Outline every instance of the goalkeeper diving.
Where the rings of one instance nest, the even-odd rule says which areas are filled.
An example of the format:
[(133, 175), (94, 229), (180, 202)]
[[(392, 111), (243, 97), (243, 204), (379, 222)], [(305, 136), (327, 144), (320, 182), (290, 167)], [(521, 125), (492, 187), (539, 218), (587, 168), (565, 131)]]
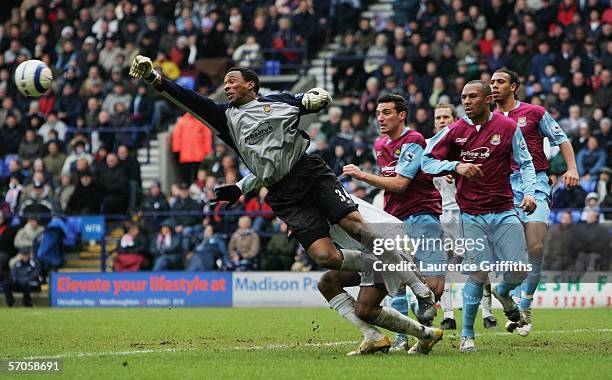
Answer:
[[(354, 203), (332, 171), (318, 155), (305, 154), (310, 142), (308, 135), (298, 128), (300, 116), (321, 111), (333, 101), (326, 89), (314, 88), (302, 94), (281, 93), (258, 98), (260, 82), (256, 73), (249, 68), (237, 67), (230, 68), (224, 77), (223, 88), (229, 103), (221, 104), (168, 80), (153, 68), (151, 60), (143, 56), (136, 56), (131, 66), (130, 75), (144, 80), (153, 86), (168, 100), (212, 128), (220, 139), (235, 151), (252, 173), (236, 183), (215, 188), (216, 201), (228, 201), (228, 207), (234, 204), (241, 195), (265, 185), (269, 190), (266, 199), (275, 214), (288, 225), (291, 232), (290, 237), (297, 239), (309, 255), (320, 267), (347, 272), (370, 272), (372, 263), (360, 250), (337, 249), (330, 236), (330, 225), (338, 225), (353, 238), (369, 247), (382, 236), (367, 225)], [(389, 292), (393, 292), (403, 284), (410, 284), (419, 281), (419, 274), (408, 271), (385, 276), (385, 286)], [(424, 290), (415, 295), (424, 308), (419, 310), (423, 315), (435, 313), (433, 293), (423, 286)], [(397, 249), (385, 249), (380, 258), (386, 264), (400, 264), (404, 261)]]

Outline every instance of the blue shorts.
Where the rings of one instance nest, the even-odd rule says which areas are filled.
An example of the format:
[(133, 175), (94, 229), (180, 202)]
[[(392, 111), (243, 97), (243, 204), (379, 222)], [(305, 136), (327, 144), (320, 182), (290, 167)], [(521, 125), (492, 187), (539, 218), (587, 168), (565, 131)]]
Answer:
[[(438, 215), (428, 213), (409, 216), (403, 220), (406, 231), (409, 237), (415, 241), (421, 238), (419, 246), (416, 249), (415, 258), (418, 266), (421, 261), (423, 266), (434, 265), (438, 268), (442, 268), (446, 261), (446, 256), (443, 249), (444, 239), (444, 231)], [(445, 275), (445, 270), (435, 270), (433, 271), (422, 271), (424, 276), (436, 275), (441, 276)]]
[(549, 223), (550, 209), (552, 199), (551, 188), (548, 177), (544, 171), (538, 171), (536, 174), (536, 191), (534, 195), (535, 197), (537, 207), (533, 214), (529, 215), (526, 214), (523, 209), (518, 207), (524, 198), (522, 176), (520, 171), (516, 171), (509, 176), (514, 197), (514, 206), (519, 218), (522, 223), (533, 222), (538, 222)]
[[(503, 262), (519, 263), (528, 264), (526, 241), (522, 224), (514, 211), (503, 211), (505, 212), (476, 215), (461, 213), (462, 233), (465, 240), (466, 250), (464, 255), (463, 264), (476, 265), (478, 272), (482, 269), (481, 265)], [(471, 249), (468, 249), (468, 239), (472, 239)], [(499, 275), (508, 270), (494, 270)], [(463, 271), (467, 274), (471, 271)]]

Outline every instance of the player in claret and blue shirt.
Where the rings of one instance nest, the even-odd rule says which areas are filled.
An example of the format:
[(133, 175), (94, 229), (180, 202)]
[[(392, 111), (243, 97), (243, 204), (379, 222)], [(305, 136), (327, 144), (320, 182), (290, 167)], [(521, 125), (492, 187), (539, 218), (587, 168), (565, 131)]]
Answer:
[(536, 209), (535, 196), (535, 171), (520, 128), (514, 120), (498, 113), (491, 113), (490, 106), (492, 102), (491, 89), (487, 81), (471, 81), (463, 88), (461, 96), (466, 115), (433, 137), (423, 153), (422, 168), (424, 172), (437, 176), (451, 174), (456, 177), (457, 193), (456, 200), (461, 211), (462, 230), (465, 239), (472, 239), (481, 244), (475, 244), (474, 248), (465, 252), (463, 264), (473, 266), (465, 269), (469, 276), (463, 292), (463, 321), (460, 348), (462, 352), (476, 352), (475, 343), (474, 323), (488, 273), (485, 269), (485, 265), (497, 262), (509, 262), (517, 265), (504, 271), (498, 270), (498, 274), (503, 274), (503, 282), (494, 288), (493, 293), (503, 305), (506, 316), (512, 321), (518, 322), (521, 314), (509, 293), (527, 277), (527, 272), (517, 264), (527, 264), (526, 241), (520, 221), (514, 209), (513, 196), (510, 180), (510, 173), (513, 160), (519, 164), (523, 177), (524, 198), (519, 206), (529, 215)]
[(521, 300), (519, 305), (522, 315), (521, 321), (517, 322), (507, 321), (506, 328), (510, 333), (516, 329), (519, 335), (527, 336), (532, 329), (531, 304), (541, 276), (541, 270), (544, 245), (552, 200), (552, 191), (549, 179), (546, 172), (549, 167), (549, 163), (544, 152), (544, 141), (546, 137), (551, 146), (559, 146), (561, 153), (567, 164), (567, 172), (563, 175), (564, 185), (569, 188), (578, 185), (579, 178), (573, 148), (566, 135), (558, 124), (545, 109), (540, 106), (518, 101), (516, 97), (516, 92), (520, 85), (518, 74), (510, 70), (500, 69), (493, 74), (490, 85), (494, 102), (498, 105), (496, 111), (516, 121), (525, 139), (528, 150), (532, 157), (536, 175), (535, 197), (537, 205), (537, 209), (533, 214), (527, 215), (518, 207), (524, 196), (522, 178), (518, 165), (514, 163), (510, 179), (514, 196), (515, 208), (524, 226), (531, 269), (521, 287)]
[[(356, 165), (348, 165), (343, 168), (343, 173), (385, 190), (384, 199), (384, 211), (403, 221), (408, 235), (414, 239), (421, 239), (422, 243), (415, 248), (415, 260), (426, 278), (427, 283), (438, 301), (444, 291), (446, 257), (442, 247), (442, 242), (444, 233), (439, 217), (442, 211), (441, 197), (433, 182), (432, 177), (421, 170), (420, 165), (423, 151), (426, 145), (424, 137), (419, 133), (406, 127), (408, 104), (402, 96), (394, 94), (387, 94), (379, 97), (376, 112), (381, 134), (374, 145), (378, 165), (381, 169), (381, 176), (362, 172)], [(391, 297), (391, 305), (405, 315), (408, 310), (405, 287)], [(399, 333), (396, 337), (392, 350), (408, 349), (407, 337)], [(418, 317), (419, 322), (429, 326), (436, 314)], [(420, 312), (416, 307), (412, 310), (419, 316)], [(413, 352), (418, 352), (419, 348), (414, 346)]]

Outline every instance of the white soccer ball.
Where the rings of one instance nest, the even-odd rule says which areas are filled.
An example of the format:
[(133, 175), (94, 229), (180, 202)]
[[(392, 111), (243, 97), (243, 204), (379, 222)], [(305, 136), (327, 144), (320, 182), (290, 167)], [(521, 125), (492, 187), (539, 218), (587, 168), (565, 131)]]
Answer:
[(43, 62), (39, 60), (28, 60), (21, 63), (17, 68), (14, 75), (14, 79), (18, 90), (22, 95), (29, 97), (38, 97), (44, 94), (51, 86), (53, 79), (53, 75), (51, 69)]

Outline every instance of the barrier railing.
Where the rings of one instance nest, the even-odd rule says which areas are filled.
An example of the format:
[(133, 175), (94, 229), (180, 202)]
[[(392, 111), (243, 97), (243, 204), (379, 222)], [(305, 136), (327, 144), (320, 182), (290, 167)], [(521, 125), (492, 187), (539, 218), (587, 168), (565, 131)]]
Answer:
[[(216, 224), (217, 229), (226, 238), (230, 236), (233, 231), (229, 231), (231, 227), (235, 227), (236, 219), (231, 217), (249, 216), (253, 218), (260, 216), (270, 216), (274, 214), (270, 211), (257, 211), (231, 210), (222, 209), (217, 211), (163, 211), (159, 212), (145, 211), (123, 214), (103, 214), (98, 216), (102, 218), (105, 225), (131, 220), (135, 217), (139, 217), (142, 222), (147, 218), (197, 217), (203, 219), (207, 217), (219, 218)], [(19, 216), (22, 221), (27, 218), (36, 218), (40, 220), (49, 220), (53, 217), (61, 217), (67, 220), (69, 225), (78, 222), (83, 218), (92, 217), (92, 215), (70, 215), (62, 213), (44, 214), (39, 213), (35, 214), (25, 213)], [(572, 217), (572, 224), (578, 224), (580, 215), (585, 209), (555, 209), (551, 210), (551, 215), (555, 215), (567, 211), (571, 213)], [(107, 233), (100, 240), (101, 247), (100, 268), (102, 272), (106, 272), (106, 263), (107, 259), (106, 246)], [(612, 213), (612, 208), (605, 208), (598, 211), (603, 214)], [(612, 233), (612, 221), (605, 221), (604, 225), (608, 226), (609, 233)], [(258, 233), (262, 237), (270, 237), (273, 233)], [(559, 223), (553, 219), (553, 224)]]

